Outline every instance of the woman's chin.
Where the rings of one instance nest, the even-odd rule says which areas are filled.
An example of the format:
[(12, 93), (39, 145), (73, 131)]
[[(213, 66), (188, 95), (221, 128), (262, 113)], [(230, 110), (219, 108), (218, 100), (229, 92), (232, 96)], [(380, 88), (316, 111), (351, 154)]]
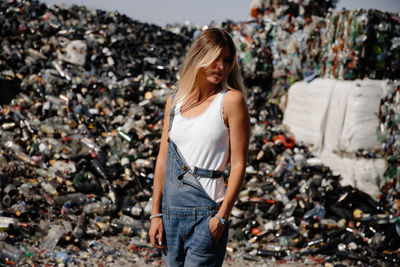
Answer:
[(213, 77), (208, 79), (207, 79), (210, 83), (214, 84), (218, 84), (221, 83), (222, 79), (221, 78)]

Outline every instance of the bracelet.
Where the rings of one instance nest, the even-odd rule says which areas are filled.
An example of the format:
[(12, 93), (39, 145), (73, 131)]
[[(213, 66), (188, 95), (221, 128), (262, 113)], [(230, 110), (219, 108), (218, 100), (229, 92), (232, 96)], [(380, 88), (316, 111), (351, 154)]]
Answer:
[(150, 220), (157, 217), (162, 217), (162, 213), (158, 213), (160, 214), (151, 215), (150, 218)]
[(225, 225), (226, 221), (225, 219), (221, 218), (216, 215), (214, 217), (218, 219), (221, 223), (221, 224)]

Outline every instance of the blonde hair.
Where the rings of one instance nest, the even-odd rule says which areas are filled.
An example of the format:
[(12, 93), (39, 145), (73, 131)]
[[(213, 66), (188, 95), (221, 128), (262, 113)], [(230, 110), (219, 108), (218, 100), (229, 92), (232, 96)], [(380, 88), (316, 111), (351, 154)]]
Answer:
[(200, 69), (208, 66), (214, 62), (220, 54), (223, 48), (228, 45), (232, 60), (227, 76), (221, 81), (221, 87), (241, 91), (246, 98), (246, 88), (243, 82), (242, 76), (240, 72), (237, 58), (236, 49), (232, 39), (226, 31), (218, 28), (210, 28), (200, 33), (190, 47), (186, 55), (180, 71), (180, 78), (177, 85), (176, 97), (174, 99), (172, 106), (173, 106), (187, 94), (191, 93), (196, 88), (195, 85), (197, 76)]

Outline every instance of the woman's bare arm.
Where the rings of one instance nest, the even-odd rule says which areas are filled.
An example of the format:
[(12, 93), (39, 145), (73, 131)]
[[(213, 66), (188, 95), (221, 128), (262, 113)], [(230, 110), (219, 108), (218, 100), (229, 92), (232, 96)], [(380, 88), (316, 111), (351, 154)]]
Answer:
[[(164, 185), (168, 147), (168, 138), (169, 118), (169, 114), (172, 96), (167, 99), (165, 110), (163, 127), (161, 139), (160, 149), (157, 157), (155, 170), (153, 184), (153, 192), (152, 215), (161, 213), (161, 206), (162, 196)], [(149, 232), (151, 242), (155, 247), (162, 248), (163, 230), (162, 221), (161, 217), (151, 219), (151, 226)], [(158, 242), (155, 241), (158, 240)]]
[[(224, 199), (218, 212), (217, 216), (221, 218), (227, 219), (229, 216), (243, 184), (247, 159), (250, 133), (250, 122), (247, 105), (241, 92), (231, 90), (226, 95), (224, 101), (224, 112), (229, 125), (230, 137), (230, 174), (228, 180), (227, 190)], [(218, 226), (218, 219), (213, 217), (210, 221), (210, 230), (214, 233), (217, 240), (220, 239), (218, 235), (222, 235), (222, 231), (223, 227)]]
[(222, 218), (228, 218), (243, 184), (248, 152), (250, 133), (250, 123), (247, 105), (241, 92), (231, 90), (227, 94), (224, 103), (224, 110), (228, 119), (230, 135), (230, 174), (228, 179), (227, 190), (222, 204), (217, 215)]

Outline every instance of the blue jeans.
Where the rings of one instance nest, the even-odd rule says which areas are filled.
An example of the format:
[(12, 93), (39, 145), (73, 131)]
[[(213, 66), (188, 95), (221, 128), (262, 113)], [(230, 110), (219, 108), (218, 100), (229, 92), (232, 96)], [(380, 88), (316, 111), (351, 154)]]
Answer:
[(194, 174), (181, 166), (185, 166), (185, 162), (179, 155), (175, 144), (169, 139), (168, 146), (168, 153), (165, 179), (162, 203), (163, 223), (165, 234), (165, 247), (163, 251), (163, 262), (168, 266), (221, 266), (225, 255), (228, 236), (228, 225), (225, 226), (224, 232), (218, 243), (214, 240), (209, 227), (210, 218), (216, 214), (219, 208), (218, 204), (210, 198), (196, 178)]

